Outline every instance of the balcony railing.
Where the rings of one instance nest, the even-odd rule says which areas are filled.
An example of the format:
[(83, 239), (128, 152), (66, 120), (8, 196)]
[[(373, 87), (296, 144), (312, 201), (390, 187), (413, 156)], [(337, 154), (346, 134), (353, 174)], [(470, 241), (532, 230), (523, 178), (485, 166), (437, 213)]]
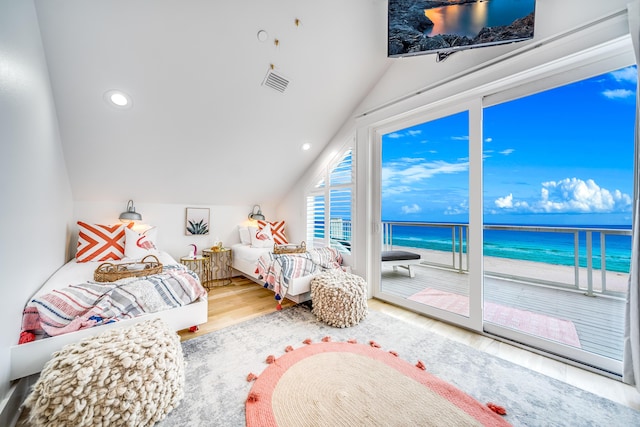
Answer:
[[(571, 288), (583, 291), (588, 295), (605, 294), (620, 296), (620, 289), (607, 290), (607, 275), (615, 272), (607, 271), (607, 255), (606, 240), (607, 236), (631, 236), (631, 229), (564, 227), (516, 226), (502, 225), (485, 225), (482, 229), (509, 232), (530, 232), (532, 241), (537, 241), (536, 233), (563, 233), (569, 236), (573, 235), (573, 264), (566, 268), (573, 268), (573, 280), (567, 281), (548, 280), (540, 277), (534, 278), (503, 271), (490, 271), (485, 267), (485, 275), (523, 281), (557, 287)], [(445, 243), (440, 239), (435, 247), (428, 247), (423, 249), (450, 252), (450, 262), (441, 257), (430, 259), (423, 257), (422, 264), (430, 265), (454, 270), (460, 273), (468, 272), (469, 259), (468, 242), (468, 224), (447, 223), (405, 222), (383, 222), (383, 250), (392, 250), (394, 246), (411, 247), (410, 239), (406, 239), (408, 233), (400, 231), (402, 227), (418, 227), (425, 230), (425, 235), (427, 228), (440, 230), (439, 236), (450, 235), (449, 241)], [(599, 251), (594, 250), (594, 235), (599, 236)], [(594, 278), (598, 273), (600, 276), (599, 287), (594, 286)], [(583, 276), (586, 274), (586, 283), (582, 283), (581, 271)], [(584, 249), (584, 255), (581, 259), (580, 249)], [(404, 239), (396, 238), (400, 234)], [(402, 239), (402, 245), (396, 244)], [(544, 269), (540, 272), (544, 276)], [(447, 228), (450, 232), (442, 230)]]

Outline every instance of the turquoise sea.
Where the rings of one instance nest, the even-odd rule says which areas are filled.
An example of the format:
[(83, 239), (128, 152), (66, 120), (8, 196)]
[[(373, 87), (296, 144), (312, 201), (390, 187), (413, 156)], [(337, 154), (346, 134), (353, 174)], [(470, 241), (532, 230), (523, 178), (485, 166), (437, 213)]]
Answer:
[[(542, 262), (552, 264), (574, 266), (574, 232), (565, 233), (491, 230), (484, 230), (484, 255), (512, 259)], [(451, 251), (451, 240), (452, 236), (450, 228), (429, 227), (408, 225), (393, 225), (393, 245), (445, 251)], [(605, 239), (606, 269), (610, 271), (628, 273), (631, 259), (631, 236), (607, 235)], [(592, 238), (593, 267), (599, 269), (601, 264), (600, 233), (593, 231)], [(586, 231), (579, 231), (579, 262), (581, 267), (586, 267)], [(631, 230), (628, 226), (581, 226), (575, 228), (586, 229)], [(463, 245), (463, 252), (466, 252), (466, 245)]]

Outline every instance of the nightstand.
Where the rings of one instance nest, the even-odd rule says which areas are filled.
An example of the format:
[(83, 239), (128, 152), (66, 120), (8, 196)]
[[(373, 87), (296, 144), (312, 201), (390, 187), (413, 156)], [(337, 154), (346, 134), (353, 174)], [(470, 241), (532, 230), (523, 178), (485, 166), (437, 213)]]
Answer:
[(200, 279), (202, 286), (208, 287), (207, 282), (210, 280), (209, 275), (209, 262), (210, 258), (206, 256), (196, 256), (195, 258), (187, 256), (180, 258), (180, 262), (188, 268), (196, 273)]
[(202, 251), (205, 258), (210, 258), (208, 263), (209, 269), (208, 276), (209, 280), (208, 284), (212, 286), (219, 286), (231, 284), (232, 270), (232, 252), (230, 248), (223, 248), (216, 251), (209, 249), (205, 249)]

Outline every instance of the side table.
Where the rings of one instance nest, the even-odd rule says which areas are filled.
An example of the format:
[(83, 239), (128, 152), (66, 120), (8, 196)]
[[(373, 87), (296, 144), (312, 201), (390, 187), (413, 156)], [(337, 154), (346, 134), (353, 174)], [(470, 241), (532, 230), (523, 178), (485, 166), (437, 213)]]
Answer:
[(202, 251), (205, 258), (209, 258), (208, 266), (209, 268), (208, 276), (209, 280), (208, 284), (215, 286), (227, 285), (231, 283), (232, 271), (232, 252), (230, 248), (224, 248), (217, 250), (205, 249)]
[(180, 258), (180, 262), (188, 268), (196, 273), (200, 279), (201, 283), (204, 287), (208, 287), (207, 283), (209, 282), (209, 262), (210, 258), (206, 256), (201, 256), (199, 255), (194, 258), (188, 256)]

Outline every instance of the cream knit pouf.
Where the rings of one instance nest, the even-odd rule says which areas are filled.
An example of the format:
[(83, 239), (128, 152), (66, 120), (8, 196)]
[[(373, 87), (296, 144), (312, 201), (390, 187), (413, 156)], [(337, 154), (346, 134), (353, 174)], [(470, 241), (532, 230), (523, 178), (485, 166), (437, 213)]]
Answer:
[(185, 378), (183, 355), (179, 336), (159, 319), (142, 321), (130, 327), (109, 329), (103, 333), (63, 347), (45, 366), (31, 393), (25, 401), (25, 406), (30, 409), (29, 423), (36, 426), (150, 426), (163, 419), (183, 399)]
[(310, 283), (311, 289), (312, 311), (318, 319), (332, 326), (341, 328), (348, 327), (358, 324), (368, 314), (367, 295), (367, 285), (363, 278), (356, 275), (338, 270), (331, 270), (313, 278)]

